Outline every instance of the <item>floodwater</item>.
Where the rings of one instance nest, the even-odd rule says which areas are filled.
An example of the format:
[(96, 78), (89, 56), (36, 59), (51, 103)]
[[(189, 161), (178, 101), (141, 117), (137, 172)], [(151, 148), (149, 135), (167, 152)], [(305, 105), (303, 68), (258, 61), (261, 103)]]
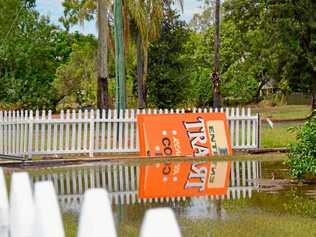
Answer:
[(52, 180), (56, 189), (64, 217), (66, 234), (70, 236), (75, 236), (80, 208), (83, 198), (84, 191), (90, 188), (105, 188), (109, 193), (119, 236), (139, 236), (140, 227), (146, 210), (157, 207), (169, 207), (174, 210), (183, 236), (288, 236), (316, 236), (316, 185), (307, 184), (299, 185), (290, 181), (286, 167), (280, 162), (242, 161), (189, 161), (161, 163), (99, 163), (86, 166), (76, 166), (57, 168), (42, 169), (34, 171), (30, 170), (33, 182), (44, 180)]

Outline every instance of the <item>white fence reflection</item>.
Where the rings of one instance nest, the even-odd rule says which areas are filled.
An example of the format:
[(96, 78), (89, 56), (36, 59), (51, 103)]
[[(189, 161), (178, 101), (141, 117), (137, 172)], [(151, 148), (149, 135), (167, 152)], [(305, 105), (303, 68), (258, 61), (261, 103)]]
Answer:
[[(111, 202), (115, 204), (157, 203), (174, 202), (186, 200), (186, 197), (153, 198), (145, 199), (139, 199), (138, 197), (140, 166), (119, 164), (106, 164), (100, 166), (73, 168), (64, 172), (41, 175), (32, 177), (33, 182), (48, 180), (52, 181), (57, 192), (59, 200), (64, 209), (78, 209), (83, 198), (82, 194), (88, 189), (93, 188), (102, 188), (108, 190)], [(216, 196), (210, 196), (209, 199), (237, 199), (251, 197), (252, 193), (257, 187), (257, 181), (261, 174), (261, 161), (232, 161), (231, 164), (230, 185), (226, 195)]]

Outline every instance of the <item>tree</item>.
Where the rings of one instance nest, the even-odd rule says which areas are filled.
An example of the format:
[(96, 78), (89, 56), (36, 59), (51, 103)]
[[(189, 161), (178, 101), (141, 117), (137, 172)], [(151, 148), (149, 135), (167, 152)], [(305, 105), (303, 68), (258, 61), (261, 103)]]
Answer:
[(0, 102), (3, 104), (9, 104), (11, 108), (49, 108), (54, 109), (56, 103), (55, 92), (51, 85), (52, 81), (54, 80), (56, 68), (68, 58), (70, 51), (68, 50), (72, 36), (62, 31), (57, 27), (51, 24), (47, 18), (41, 17), (35, 9), (34, 1), (5, 0), (0, 2), (0, 81)]
[(183, 55), (185, 48), (185, 46), (189, 39), (190, 33), (184, 21), (179, 20), (179, 16), (175, 14), (175, 12), (170, 9), (166, 10), (159, 38), (153, 42), (149, 48), (149, 70), (147, 87), (148, 95), (148, 104), (151, 106), (161, 108), (174, 108), (180, 106), (184, 106), (189, 99), (189, 95), (192, 89), (187, 65), (190, 64)]
[(98, 33), (98, 60), (97, 67), (98, 71), (97, 82), (97, 107), (101, 109), (109, 109), (108, 80), (108, 41), (108, 3), (103, 0), (97, 0), (97, 11)]
[(108, 109), (109, 107), (108, 77), (108, 55), (109, 35), (110, 37), (108, 22), (108, 12), (111, 6), (111, 0), (80, 0), (78, 1), (66, 0), (63, 2), (64, 10), (64, 17), (61, 17), (60, 20), (67, 30), (71, 26), (79, 23), (83, 24), (84, 20), (92, 20), (94, 17), (95, 11), (97, 11), (97, 18), (98, 40), (98, 53), (97, 82), (97, 107), (103, 109)]
[(138, 108), (144, 108), (146, 104), (146, 99), (147, 95), (146, 90), (146, 83), (148, 71), (148, 50), (150, 42), (156, 39), (159, 35), (161, 25), (164, 15), (164, 8), (169, 7), (170, 9), (170, 4), (174, 3), (178, 3), (183, 10), (183, 0), (152, 0), (148, 1), (140, 0), (129, 0), (128, 3), (130, 14), (134, 20), (136, 25), (136, 37), (137, 67), (136, 71), (137, 81)]
[(220, 83), (220, 4), (220, 0), (216, 0), (215, 3), (215, 28), (214, 47), (215, 51), (214, 70), (212, 75), (213, 87), (213, 107), (217, 108), (221, 107)]
[(67, 108), (75, 108), (92, 107), (96, 105), (96, 99), (97, 95), (96, 93), (97, 81), (95, 80), (96, 76), (96, 61), (97, 41), (93, 38), (89, 41), (85, 41), (72, 44), (72, 51), (70, 55), (69, 60), (64, 64), (59, 67), (56, 71), (56, 78), (53, 83), (53, 85), (57, 92), (58, 104), (59, 107), (64, 109)]

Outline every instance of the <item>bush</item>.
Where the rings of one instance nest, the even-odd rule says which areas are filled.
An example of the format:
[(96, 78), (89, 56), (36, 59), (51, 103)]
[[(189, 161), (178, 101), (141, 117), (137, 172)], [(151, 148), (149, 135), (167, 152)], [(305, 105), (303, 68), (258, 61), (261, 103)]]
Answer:
[(314, 110), (313, 115), (309, 121), (304, 124), (301, 128), (298, 128), (297, 139), (297, 143), (291, 145), (290, 148), (289, 159), (286, 163), (290, 166), (290, 174), (295, 177), (300, 178), (304, 178), (305, 175), (311, 175), (316, 176), (316, 115)]

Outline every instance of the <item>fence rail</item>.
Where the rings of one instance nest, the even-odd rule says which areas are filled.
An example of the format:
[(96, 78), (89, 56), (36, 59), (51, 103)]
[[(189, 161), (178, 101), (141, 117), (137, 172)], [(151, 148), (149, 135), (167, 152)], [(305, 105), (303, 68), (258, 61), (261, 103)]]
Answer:
[[(52, 111), (0, 111), (0, 154), (20, 156), (27, 156), (31, 159), (33, 155), (83, 154), (85, 153), (91, 156), (97, 153), (133, 153), (139, 151), (138, 132), (136, 114), (155, 114), (184, 113), (185, 109), (179, 110), (155, 110), (149, 109), (147, 110), (127, 110), (123, 111), (113, 110), (93, 110), (89, 111), (73, 110), (61, 111), (60, 115), (52, 115)], [(234, 149), (251, 149), (258, 148), (259, 144), (259, 114), (252, 115), (250, 108), (246, 109), (234, 108), (222, 108), (220, 111), (211, 109), (194, 109), (191, 111), (195, 113), (210, 112), (225, 112), (228, 118), (232, 145)]]

